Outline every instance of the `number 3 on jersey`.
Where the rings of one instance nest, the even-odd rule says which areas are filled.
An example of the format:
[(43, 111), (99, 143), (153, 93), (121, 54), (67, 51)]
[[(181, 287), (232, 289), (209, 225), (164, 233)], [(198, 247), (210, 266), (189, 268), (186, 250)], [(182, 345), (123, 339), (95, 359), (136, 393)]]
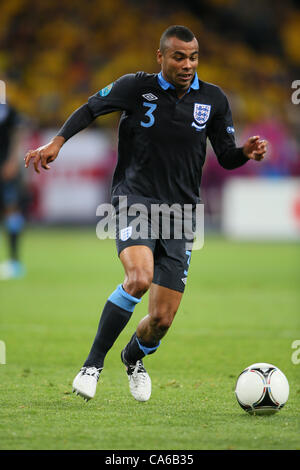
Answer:
[(149, 118), (148, 119), (146, 122), (142, 121), (140, 123), (142, 127), (150, 127), (154, 124), (155, 120), (153, 113), (155, 110), (157, 106), (157, 104), (147, 103), (149, 102), (144, 102), (143, 105), (144, 106), (150, 109), (145, 113), (145, 117)]

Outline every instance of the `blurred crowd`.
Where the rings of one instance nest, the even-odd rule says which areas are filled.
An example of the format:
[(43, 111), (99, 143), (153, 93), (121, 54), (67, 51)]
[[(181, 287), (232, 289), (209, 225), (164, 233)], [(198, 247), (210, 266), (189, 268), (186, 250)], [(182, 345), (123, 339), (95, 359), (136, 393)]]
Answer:
[[(300, 20), (300, 11), (297, 7), (297, 2), (273, 0), (206, 0), (189, 2), (149, 0), (64, 0), (41, 0), (33, 4), (30, 0), (11, 0), (1, 4), (0, 25), (0, 74), (8, 84), (7, 89), (10, 101), (38, 127), (60, 127), (70, 113), (86, 101), (88, 97), (123, 74), (139, 71), (158, 72), (155, 55), (161, 33), (169, 24), (184, 24), (194, 31), (200, 43), (200, 57), (198, 74), (201, 79), (219, 85), (229, 97), (239, 138), (250, 132), (263, 133), (265, 138), (276, 137), (276, 143), (273, 149), (277, 156), (263, 171), (270, 174), (300, 174), (299, 163), (299, 106), (291, 104), (291, 81), (300, 78), (300, 46), (299, 42)], [(98, 119), (96, 125), (105, 128), (116, 128), (118, 117), (114, 114)], [(249, 165), (247, 172), (262, 171)]]

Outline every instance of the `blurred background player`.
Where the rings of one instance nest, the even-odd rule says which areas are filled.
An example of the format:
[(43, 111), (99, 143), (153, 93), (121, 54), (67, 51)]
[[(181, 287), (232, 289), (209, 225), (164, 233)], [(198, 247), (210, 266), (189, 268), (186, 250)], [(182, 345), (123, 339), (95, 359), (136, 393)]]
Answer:
[(0, 280), (4, 280), (22, 277), (25, 273), (25, 269), (20, 259), (19, 247), (20, 243), (20, 239), (24, 226), (24, 218), (21, 207), (22, 199), (22, 183), (20, 161), (20, 155), (23, 133), (22, 120), (19, 113), (9, 104), (0, 104), (0, 199), (1, 225), (6, 233), (8, 245), (8, 258), (0, 263)]

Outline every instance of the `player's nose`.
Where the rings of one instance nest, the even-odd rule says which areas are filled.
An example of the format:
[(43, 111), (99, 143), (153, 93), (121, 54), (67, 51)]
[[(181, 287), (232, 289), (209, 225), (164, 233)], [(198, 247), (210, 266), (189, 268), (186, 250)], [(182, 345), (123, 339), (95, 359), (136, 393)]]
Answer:
[(192, 70), (192, 65), (191, 61), (187, 58), (187, 60), (186, 58), (182, 65), (183, 66), (183, 70), (188, 71)]

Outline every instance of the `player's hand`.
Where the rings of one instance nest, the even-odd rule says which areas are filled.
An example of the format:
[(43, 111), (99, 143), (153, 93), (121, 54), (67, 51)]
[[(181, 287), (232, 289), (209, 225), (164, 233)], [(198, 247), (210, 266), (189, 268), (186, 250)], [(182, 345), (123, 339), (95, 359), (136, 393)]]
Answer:
[(60, 150), (65, 140), (62, 136), (56, 136), (51, 142), (34, 150), (29, 150), (26, 154), (25, 159), (24, 157), (25, 163), (25, 168), (28, 168), (31, 160), (33, 160), (34, 170), (40, 174), (39, 165), (46, 170), (50, 169), (49, 163), (53, 162), (57, 157)]
[(266, 140), (262, 140), (261, 141), (260, 136), (254, 136), (249, 138), (246, 142), (243, 147), (243, 151), (245, 155), (249, 158), (254, 160), (259, 161), (263, 159), (267, 151), (267, 146), (268, 142)]

